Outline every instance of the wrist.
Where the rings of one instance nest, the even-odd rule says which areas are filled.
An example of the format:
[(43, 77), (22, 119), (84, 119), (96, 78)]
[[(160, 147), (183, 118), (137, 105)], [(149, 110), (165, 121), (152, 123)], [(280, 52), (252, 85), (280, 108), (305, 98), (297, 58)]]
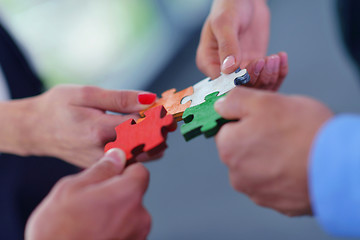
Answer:
[(21, 100), (14, 100), (0, 103), (0, 111), (7, 114), (2, 114), (0, 117), (1, 122), (0, 129), (0, 152), (9, 153), (23, 156), (27, 156), (32, 154), (33, 147), (32, 137), (31, 137), (34, 126), (32, 126), (34, 122), (34, 118), (36, 114), (34, 114), (34, 102), (33, 98), (28, 98)]
[(20, 133), (21, 135), (19, 140), (24, 155), (41, 155), (39, 150), (41, 145), (41, 141), (40, 137), (38, 133), (38, 127), (43, 123), (39, 120), (42, 117), (37, 108), (38, 102), (39, 97), (32, 97), (23, 102), (23, 108), (22, 115), (19, 120), (20, 121), (19, 126)]

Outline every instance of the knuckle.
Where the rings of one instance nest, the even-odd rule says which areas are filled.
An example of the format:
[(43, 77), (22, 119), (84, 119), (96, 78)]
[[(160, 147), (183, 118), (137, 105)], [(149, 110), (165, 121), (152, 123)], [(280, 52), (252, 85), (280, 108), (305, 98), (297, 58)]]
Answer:
[(265, 207), (268, 205), (265, 203), (268, 203), (261, 198), (262, 197), (255, 196), (251, 196), (250, 198), (255, 204), (259, 206)]
[(233, 22), (233, 20), (231, 16), (228, 11), (222, 10), (223, 11), (218, 11), (218, 13), (213, 16), (210, 20), (212, 26), (216, 29), (221, 29), (226, 25), (232, 24)]
[(222, 51), (220, 52), (231, 53), (233, 46), (232, 47), (232, 42), (228, 40), (221, 40), (223, 41), (219, 41), (219, 49)]
[(230, 138), (229, 136), (233, 133), (229, 130), (232, 130), (226, 125), (224, 125), (219, 132), (216, 137), (216, 143), (218, 148), (219, 156), (221, 160), (225, 165), (230, 166), (230, 160), (232, 155), (230, 144), (228, 140)]
[(133, 178), (133, 182), (137, 184), (136, 186), (140, 187), (144, 184), (146, 184), (148, 183), (150, 178), (150, 174), (148, 170), (144, 167), (144, 165), (140, 163), (135, 163), (137, 164), (133, 166), (133, 173), (134, 173), (131, 177)]
[(92, 99), (94, 94), (99, 88), (94, 86), (81, 86), (79, 90), (79, 96), (82, 101), (83, 102), (87, 103), (88, 102)]
[(119, 97), (114, 98), (115, 104), (115, 106), (119, 107), (120, 110), (124, 110), (128, 108), (129, 106), (129, 99), (127, 95), (128, 94), (122, 93), (117, 96)]
[(143, 177), (143, 181), (147, 183), (148, 181), (149, 183), (150, 178), (150, 174), (148, 170), (142, 165), (141, 164), (142, 173), (141, 173)]
[(199, 48), (197, 52), (196, 59), (196, 64), (199, 69), (201, 72), (205, 72), (206, 70), (206, 64), (204, 63), (204, 59), (202, 55), (202, 52), (200, 51), (203, 51)]
[(104, 143), (108, 140), (107, 137), (107, 131), (102, 127), (96, 127), (98, 128), (93, 128), (91, 129), (92, 135), (92, 140), (93, 140), (95, 145), (106, 144)]
[(277, 96), (275, 94), (268, 92), (264, 93), (260, 93), (256, 95), (256, 103), (262, 106), (266, 106), (266, 105), (274, 103), (277, 99)]
[(62, 178), (56, 183), (55, 187), (55, 191), (59, 193), (67, 192), (68, 191), (74, 186), (74, 182), (76, 178), (75, 176), (67, 176)]
[(142, 203), (144, 194), (142, 190), (144, 188), (142, 183), (137, 182), (132, 182), (128, 184), (128, 188), (129, 194), (130, 195), (132, 200), (135, 205), (138, 205)]
[(247, 190), (246, 183), (233, 174), (230, 173), (230, 183), (233, 188), (239, 192), (241, 192), (245, 194), (247, 193), (246, 188)]
[(143, 211), (145, 212), (142, 220), (143, 223), (142, 226), (143, 239), (147, 239), (146, 238), (150, 232), (152, 224), (152, 218), (148, 211), (147, 210)]
[(103, 161), (94, 166), (95, 169), (99, 174), (108, 176), (116, 173), (116, 170), (113, 163), (109, 161)]
[(71, 89), (70, 85), (66, 85), (64, 84), (62, 85), (58, 85), (52, 88), (45, 93), (49, 93), (48, 94), (56, 97), (60, 97), (62, 96), (71, 90)]

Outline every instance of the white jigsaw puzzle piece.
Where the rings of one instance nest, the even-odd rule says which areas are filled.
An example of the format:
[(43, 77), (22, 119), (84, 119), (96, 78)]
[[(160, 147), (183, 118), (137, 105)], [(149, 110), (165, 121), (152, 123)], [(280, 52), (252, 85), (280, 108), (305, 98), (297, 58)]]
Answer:
[(205, 97), (210, 94), (214, 92), (219, 92), (218, 96), (226, 93), (233, 89), (236, 86), (234, 82), (235, 78), (247, 75), (247, 69), (243, 69), (238, 72), (234, 72), (230, 74), (225, 74), (221, 73), (219, 77), (212, 81), (209, 77), (202, 80), (194, 85), (193, 88), (194, 93), (192, 95), (184, 97), (181, 101), (181, 104), (185, 104), (186, 102), (191, 101), (191, 107), (198, 105), (205, 102)]

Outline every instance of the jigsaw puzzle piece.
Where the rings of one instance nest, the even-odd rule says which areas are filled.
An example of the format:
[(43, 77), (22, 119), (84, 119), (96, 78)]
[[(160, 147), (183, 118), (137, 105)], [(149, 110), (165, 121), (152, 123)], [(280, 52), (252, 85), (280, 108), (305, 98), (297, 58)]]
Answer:
[(226, 95), (225, 94), (218, 96), (219, 92), (215, 92), (210, 94), (205, 97), (205, 102), (190, 108), (186, 109), (183, 115), (184, 123), (181, 127), (181, 131), (186, 141), (188, 141), (197, 136), (203, 134), (208, 138), (215, 135), (219, 130), (221, 126), (227, 122), (232, 120), (227, 120), (223, 118), (215, 111), (214, 107), (214, 103), (220, 98)]
[(144, 152), (148, 153), (149, 156), (153, 156), (162, 152), (167, 147), (166, 143), (167, 133), (176, 130), (177, 124), (172, 115), (169, 115), (163, 106), (157, 106), (146, 111), (144, 120), (137, 124), (134, 119), (130, 119), (117, 126), (115, 130), (117, 135), (115, 141), (105, 145), (105, 152), (113, 148), (121, 148), (125, 153), (128, 161), (134, 161), (138, 155)]
[[(191, 103), (190, 102), (184, 103), (186, 104), (181, 104), (181, 100), (185, 97), (193, 94), (193, 88), (192, 86), (178, 92), (177, 93), (175, 88), (171, 89), (168, 90), (162, 93), (162, 98), (158, 99), (151, 107), (146, 110), (142, 111), (139, 113), (141, 117), (145, 117), (144, 112), (151, 108), (158, 107), (156, 106), (163, 105), (164, 107), (168, 113), (169, 114), (173, 115), (176, 121), (181, 121), (182, 119), (183, 112), (189, 107)], [(142, 119), (141, 118), (138, 122), (142, 121)]]
[(193, 94), (182, 99), (181, 104), (185, 104), (191, 100), (190, 108), (203, 103), (205, 101), (205, 97), (210, 94), (217, 91), (219, 96), (224, 94), (228, 92), (238, 85), (244, 84), (250, 81), (250, 77), (246, 69), (239, 69), (234, 72), (230, 74), (225, 74), (221, 73), (219, 77), (214, 80), (207, 78), (199, 82), (193, 86)]

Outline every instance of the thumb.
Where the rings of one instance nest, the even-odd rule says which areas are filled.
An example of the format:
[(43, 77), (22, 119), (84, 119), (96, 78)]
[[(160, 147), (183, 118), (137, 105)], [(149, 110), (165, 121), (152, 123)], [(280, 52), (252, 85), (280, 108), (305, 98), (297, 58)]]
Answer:
[(137, 112), (148, 108), (151, 104), (155, 102), (156, 98), (156, 94), (152, 93), (136, 91), (124, 90), (107, 90), (97, 87), (90, 86), (82, 87), (82, 90), (77, 99), (76, 102), (78, 105), (100, 109), (106, 111), (106, 110), (115, 112), (124, 113), (128, 113)]
[(126, 163), (125, 153), (121, 149), (113, 148), (105, 153), (105, 154), (98, 162), (88, 169), (84, 170), (83, 172), (78, 175), (76, 180), (74, 180), (76, 185), (79, 187), (88, 185), (93, 184), (104, 181), (117, 175), (123, 172), (125, 167)]
[(219, 58), (221, 65), (221, 72), (228, 74), (233, 72), (239, 67), (241, 59), (240, 49), (238, 41), (237, 31), (230, 26), (222, 26), (219, 28), (214, 29), (214, 33), (217, 40), (218, 46), (218, 50)]
[(234, 119), (241, 119), (247, 116), (255, 105), (257, 97), (259, 91), (239, 86), (238, 86), (225, 96), (221, 98), (215, 103), (214, 107), (216, 111), (224, 118), (233, 120)]

